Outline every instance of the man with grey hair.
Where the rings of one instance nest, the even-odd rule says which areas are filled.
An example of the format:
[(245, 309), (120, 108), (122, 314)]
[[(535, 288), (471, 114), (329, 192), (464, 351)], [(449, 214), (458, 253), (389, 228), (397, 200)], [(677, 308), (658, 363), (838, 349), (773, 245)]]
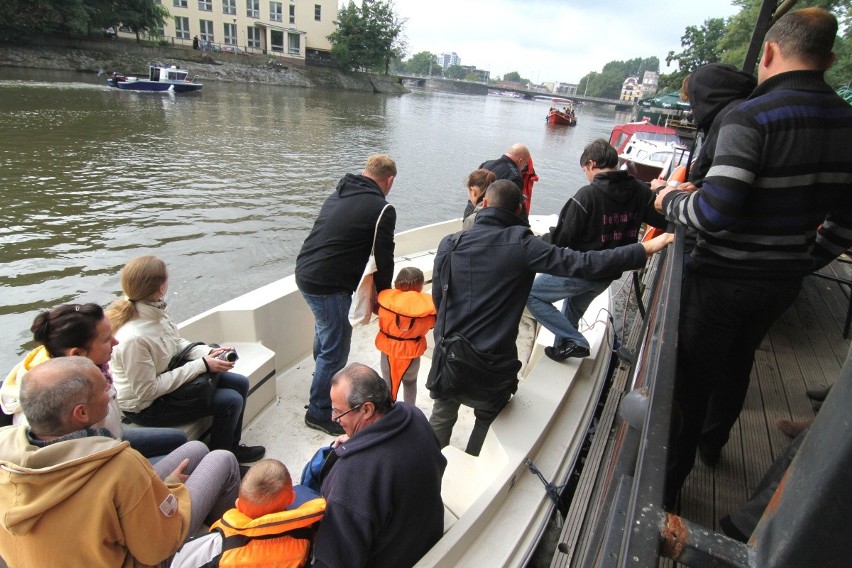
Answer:
[[(386, 381), (371, 368), (359, 363), (352, 363), (333, 376), (330, 394), (334, 419), (346, 433), (337, 439), (324, 471), (321, 494), (327, 499), (327, 508), (315, 541), (313, 567), (338, 567), (402, 568), (414, 565), (442, 536), (444, 511), (441, 496), (441, 481), (446, 462), (427, 420), (417, 407), (401, 402), (393, 403)], [(411, 519), (418, 521), (416, 529), (412, 528)]]
[(713, 161), (700, 190), (689, 184), (661, 190), (655, 205), (669, 220), (697, 230), (697, 239), (683, 286), (678, 334), (678, 369), (674, 396), (683, 422), (672, 440), (665, 503), (671, 508), (682, 485), (693, 466), (696, 452), (712, 468), (718, 461), (745, 400), (756, 350), (772, 325), (795, 301), (805, 276), (828, 263), (852, 246), (852, 164), (847, 151), (852, 132), (852, 109), (825, 81), (824, 74), (834, 61), (833, 45), (838, 29), (837, 19), (823, 8), (806, 8), (784, 14), (768, 31), (758, 69), (758, 85), (749, 98), (726, 115), (720, 127)]
[(20, 403), (30, 426), (12, 426), (0, 429), (0, 501), (4, 514), (0, 520), (0, 555), (12, 566), (45, 566), (65, 564), (70, 557), (77, 566), (127, 566), (135, 563), (158, 564), (173, 554), (190, 534), (194, 534), (206, 519), (216, 519), (234, 503), (239, 485), (239, 469), (232, 453), (220, 450), (208, 453), (201, 441), (185, 444), (158, 462), (170, 471), (164, 482), (144, 457), (105, 429), (93, 428), (108, 413), (109, 383), (101, 370), (87, 357), (71, 356), (51, 359), (33, 368), (21, 380)]
[(395, 209), (387, 203), (386, 198), (393, 185), (397, 171), (395, 162), (385, 153), (370, 156), (361, 175), (347, 174), (340, 180), (336, 189), (325, 201), (309, 235), (305, 240), (296, 260), (295, 278), (298, 287), (314, 316), (315, 324), (313, 355), (316, 362), (305, 419), (306, 426), (334, 435), (343, 434), (339, 424), (331, 419), (329, 389), (332, 376), (346, 364), (350, 349), (352, 330), (348, 317), (353, 293), (358, 285), (373, 247), (377, 269), (373, 276), (377, 293), (391, 287), (394, 267), (394, 234), (396, 219)]

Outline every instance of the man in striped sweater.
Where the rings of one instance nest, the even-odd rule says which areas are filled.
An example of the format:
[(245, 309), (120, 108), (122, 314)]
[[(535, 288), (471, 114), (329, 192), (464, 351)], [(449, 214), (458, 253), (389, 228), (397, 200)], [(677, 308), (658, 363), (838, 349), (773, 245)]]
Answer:
[(837, 31), (836, 17), (820, 8), (806, 8), (786, 14), (768, 31), (758, 71), (758, 86), (751, 96), (726, 116), (720, 129), (714, 161), (700, 190), (689, 184), (659, 192), (655, 205), (671, 221), (698, 229), (698, 238), (683, 289), (679, 326), (678, 365), (675, 399), (683, 421), (674, 431), (667, 474), (666, 505), (672, 508), (682, 485), (693, 466), (696, 450), (707, 465), (715, 466), (743, 405), (756, 350), (773, 322), (785, 312), (798, 295), (803, 277), (837, 257), (852, 245), (852, 161), (847, 150), (852, 136), (852, 108), (835, 93), (824, 80), (824, 73), (834, 61), (833, 44)]

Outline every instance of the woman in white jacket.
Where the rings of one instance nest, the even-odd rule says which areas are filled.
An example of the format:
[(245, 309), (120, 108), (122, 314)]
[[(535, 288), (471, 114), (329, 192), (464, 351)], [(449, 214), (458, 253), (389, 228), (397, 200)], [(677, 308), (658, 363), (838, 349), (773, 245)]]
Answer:
[[(199, 345), (190, 351), (187, 364), (167, 371), (171, 358), (192, 343), (182, 338), (167, 312), (164, 299), (168, 285), (168, 274), (165, 263), (161, 259), (150, 255), (136, 258), (127, 263), (121, 273), (121, 283), (125, 297), (114, 302), (107, 312), (119, 342), (113, 351), (112, 368), (121, 408), (131, 422), (147, 426), (166, 426), (184, 423), (209, 415), (213, 417), (209, 447), (232, 451), (240, 462), (256, 461), (265, 455), (264, 447), (240, 445), (243, 416), (250, 383), (245, 376), (230, 372), (234, 363), (216, 357), (228, 349)], [(208, 370), (220, 375), (210, 408), (186, 408), (173, 406), (163, 397)]]

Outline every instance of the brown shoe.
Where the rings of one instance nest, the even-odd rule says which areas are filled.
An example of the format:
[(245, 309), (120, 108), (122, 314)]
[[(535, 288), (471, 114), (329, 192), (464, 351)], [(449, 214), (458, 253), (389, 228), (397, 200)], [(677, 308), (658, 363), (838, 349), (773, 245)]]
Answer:
[(784, 419), (777, 419), (776, 425), (780, 431), (790, 438), (795, 438), (807, 429), (813, 422), (813, 420), (803, 421), (795, 421)]

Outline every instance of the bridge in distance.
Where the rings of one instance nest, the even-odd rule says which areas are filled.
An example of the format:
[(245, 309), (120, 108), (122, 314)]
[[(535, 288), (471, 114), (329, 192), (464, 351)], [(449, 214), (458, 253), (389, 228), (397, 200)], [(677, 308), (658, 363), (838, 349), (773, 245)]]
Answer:
[(424, 88), (454, 92), (462, 92), (472, 94), (486, 94), (490, 91), (516, 93), (527, 99), (533, 99), (537, 97), (545, 97), (560, 98), (580, 102), (613, 106), (619, 109), (631, 110), (634, 103), (620, 100), (579, 95), (563, 95), (493, 86), (477, 82), (411, 75), (399, 74), (400, 82), (419, 87)]

